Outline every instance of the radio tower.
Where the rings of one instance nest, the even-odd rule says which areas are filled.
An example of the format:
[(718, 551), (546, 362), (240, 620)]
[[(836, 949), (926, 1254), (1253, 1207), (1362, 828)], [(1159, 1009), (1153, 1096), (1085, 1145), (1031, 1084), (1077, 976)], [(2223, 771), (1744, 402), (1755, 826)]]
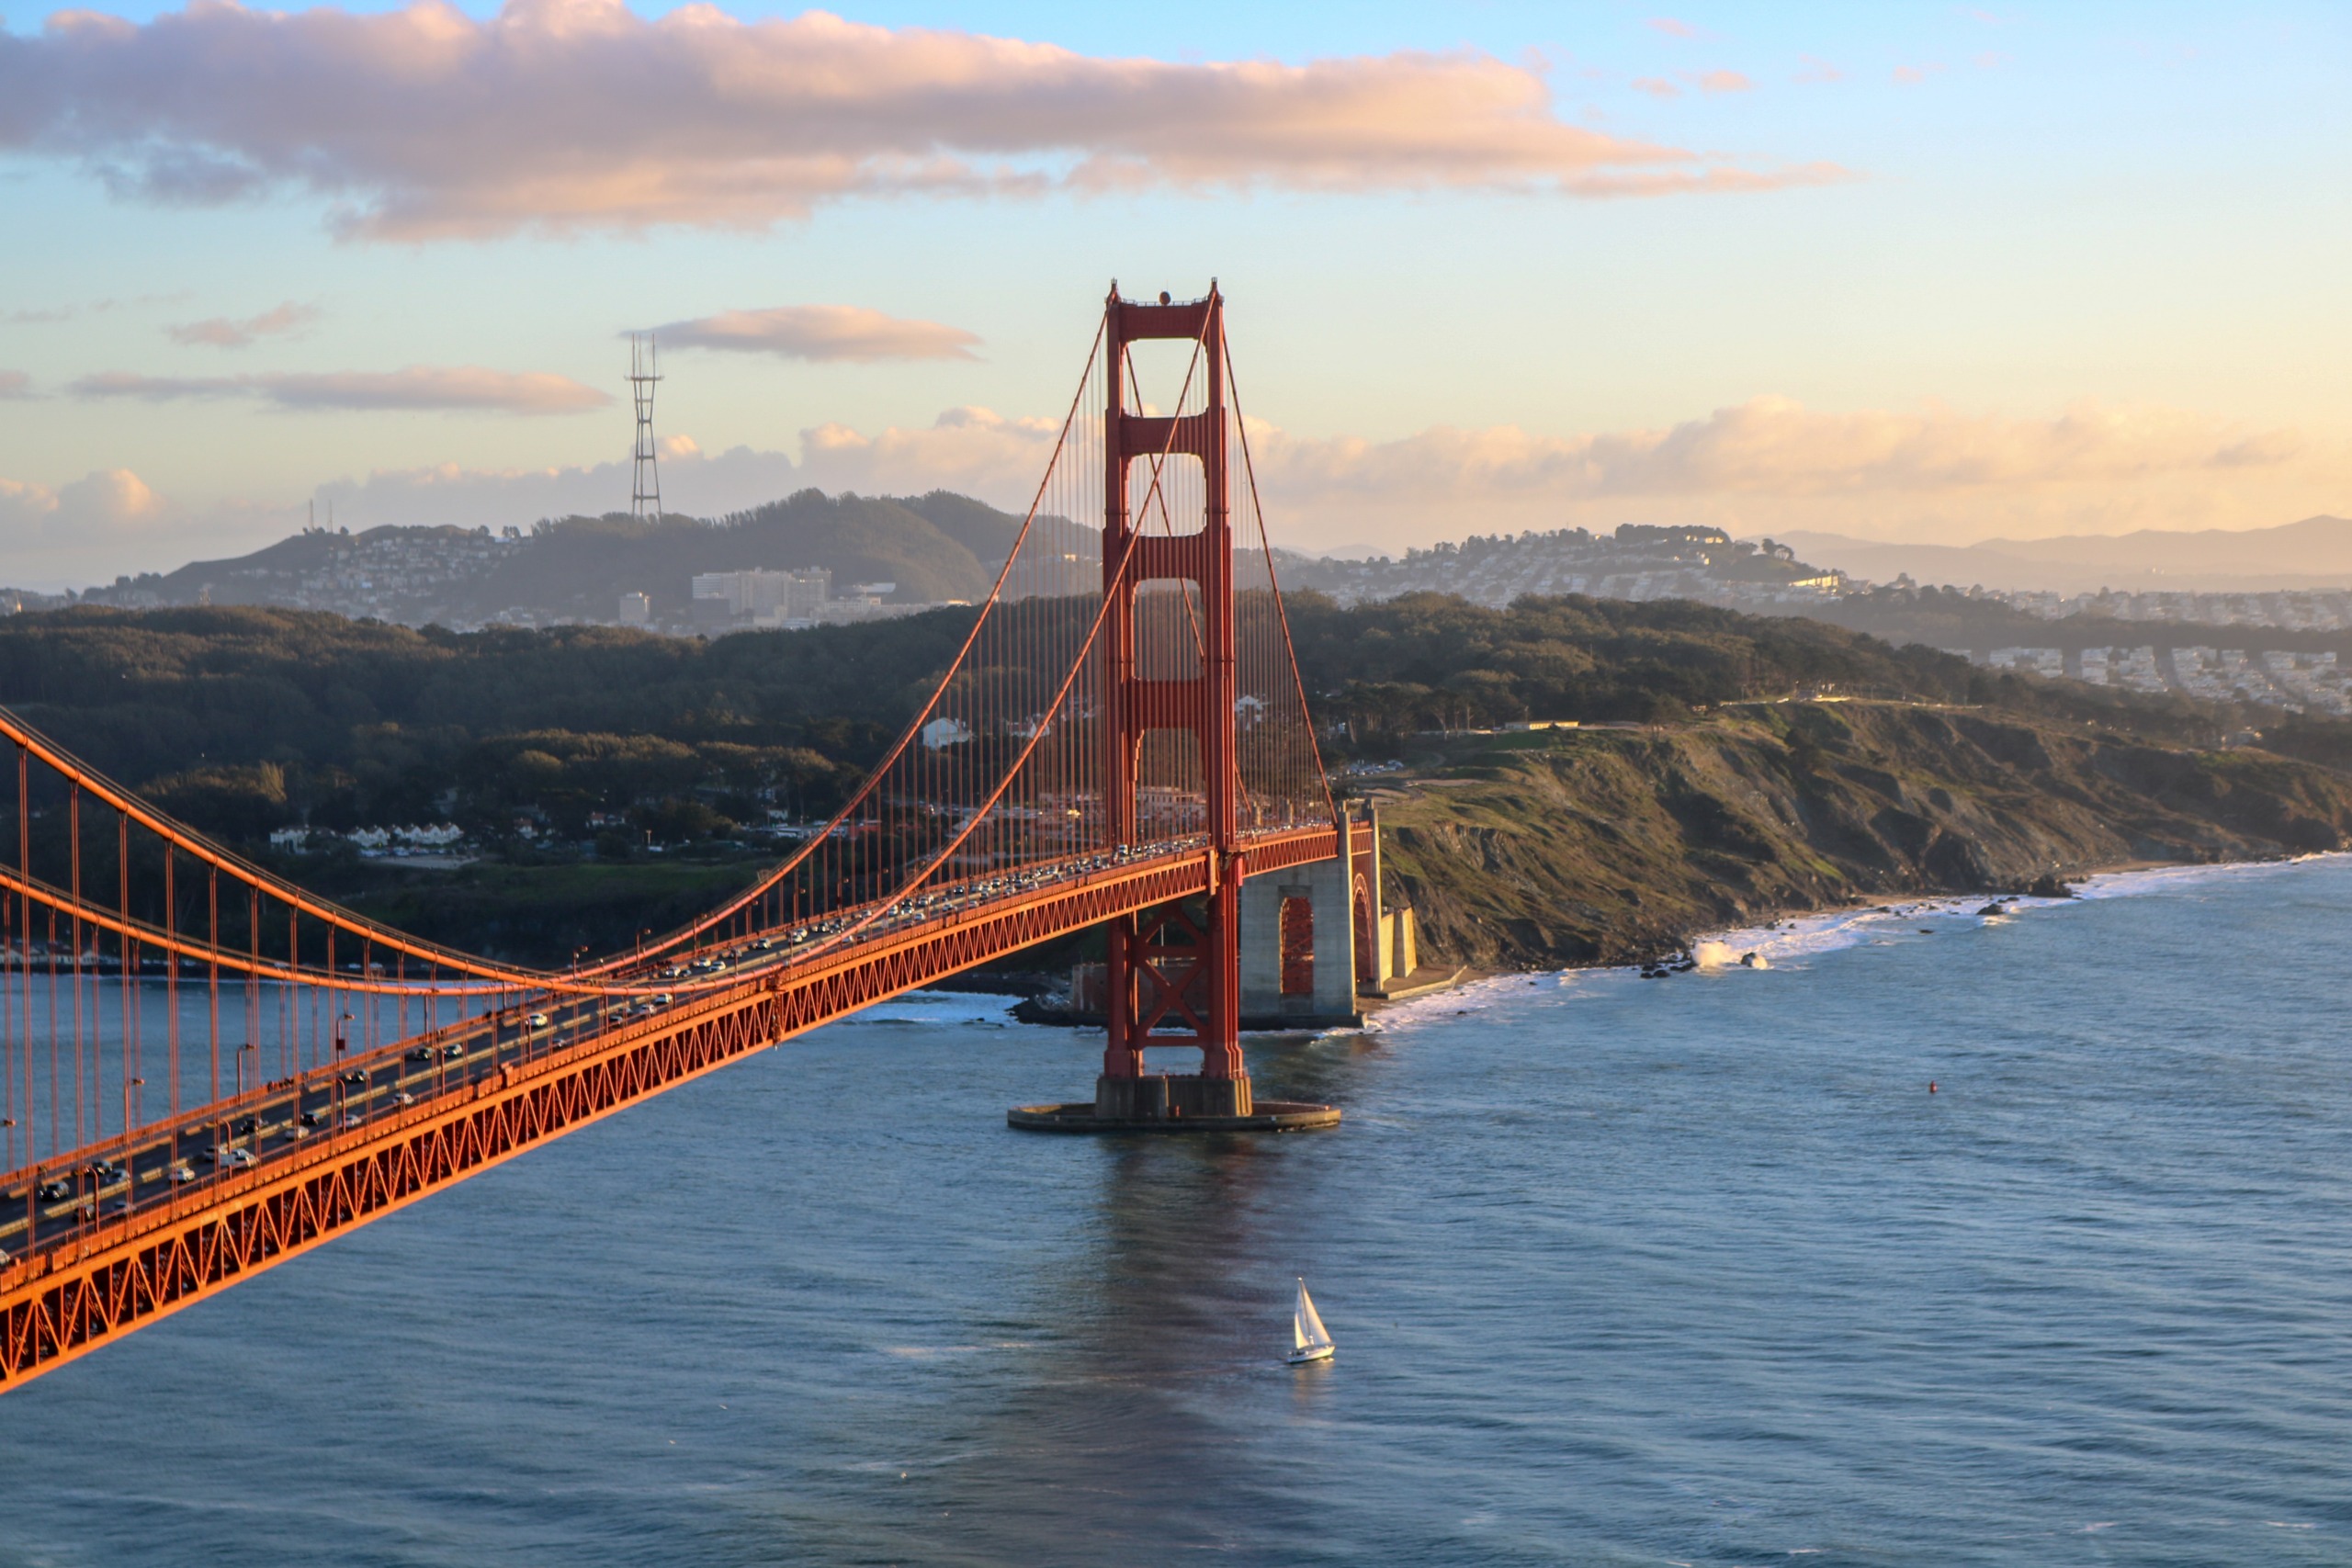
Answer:
[(633, 519), (658, 522), (662, 514), (657, 457), (652, 431), (652, 415), (656, 384), (662, 378), (658, 373), (658, 355), (652, 333), (631, 333), (631, 369), (628, 378), (632, 388), (636, 419), (631, 514)]

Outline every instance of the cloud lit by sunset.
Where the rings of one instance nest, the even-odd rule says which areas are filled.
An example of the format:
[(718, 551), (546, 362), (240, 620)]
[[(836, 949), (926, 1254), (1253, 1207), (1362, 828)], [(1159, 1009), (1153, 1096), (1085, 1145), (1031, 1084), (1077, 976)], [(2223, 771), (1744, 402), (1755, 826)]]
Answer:
[[(1818, 527), (1883, 539), (2269, 525), (2352, 505), (2352, 412), (2344, 405), (2340, 216), (2305, 196), (2340, 183), (2342, 17), (2290, 6), (2256, 19), (2141, 18), (2131, 48), (2079, 16), (2021, 24), (1987, 14), (1525, 14), (1310, 20), (1242, 10), (1112, 21), (1031, 5), (939, 20), (891, 6), (797, 13), (584, 0), (9, 13), (0, 38), (0, 149), (15, 255), (0, 330), (1, 468), (24, 581), (56, 583), (261, 541), (330, 492), (374, 521), (515, 522), (606, 504), (629, 444), (620, 337), (650, 327), (662, 349), (662, 432), (696, 444), (673, 462), (675, 502), (707, 515), (789, 483), (904, 492), (947, 485), (1018, 505), (1107, 281), (1195, 293), (1216, 276), (1248, 332), (1239, 354), (1278, 534), (1301, 548), (1397, 547), (1475, 531), (1690, 519), (1749, 532)], [(135, 560), (119, 528), (62, 529), (70, 488), (130, 475), (148, 497)]]

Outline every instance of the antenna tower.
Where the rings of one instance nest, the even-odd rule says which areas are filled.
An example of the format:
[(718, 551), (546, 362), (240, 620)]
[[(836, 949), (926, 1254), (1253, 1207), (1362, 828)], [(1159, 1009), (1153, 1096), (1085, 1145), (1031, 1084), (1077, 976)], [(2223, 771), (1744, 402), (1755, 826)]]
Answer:
[(652, 417), (656, 385), (662, 378), (658, 372), (658, 355), (652, 333), (631, 333), (631, 371), (627, 378), (632, 387), (636, 418), (631, 514), (634, 519), (657, 522), (662, 514), (657, 458), (652, 432)]

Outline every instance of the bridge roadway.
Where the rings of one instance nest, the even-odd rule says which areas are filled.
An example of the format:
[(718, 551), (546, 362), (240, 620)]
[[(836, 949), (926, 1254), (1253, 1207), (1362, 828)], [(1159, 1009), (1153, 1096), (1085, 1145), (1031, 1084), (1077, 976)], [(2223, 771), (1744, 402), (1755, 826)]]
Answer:
[[(865, 931), (835, 950), (797, 950), (854, 922), (855, 913), (749, 937), (730, 949), (725, 976), (675, 975), (675, 961), (657, 960), (614, 981), (640, 987), (672, 971), (677, 993), (667, 1007), (596, 995), (529, 994), (483, 1015), (363, 1052), (0, 1179), (0, 1391), (39, 1374), (368, 1220), (643, 1098), (879, 1000), (1121, 915), (1212, 891), (1214, 871), (1204, 848), (1180, 842), (1123, 856), (1095, 855), (988, 880), (980, 887), (893, 903)], [(1328, 826), (1257, 834), (1245, 842), (1244, 874), (1261, 874), (1334, 855), (1337, 834)], [(1357, 824), (1358, 851), (1369, 852), (1369, 828)]]

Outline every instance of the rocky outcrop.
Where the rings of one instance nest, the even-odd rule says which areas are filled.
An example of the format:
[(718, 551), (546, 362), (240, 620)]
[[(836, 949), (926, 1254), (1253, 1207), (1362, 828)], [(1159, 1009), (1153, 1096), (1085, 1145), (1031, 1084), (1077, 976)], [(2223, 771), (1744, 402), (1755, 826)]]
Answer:
[(2023, 891), (2039, 882), (2131, 862), (2263, 858), (2342, 847), (2352, 835), (2352, 779), (2326, 768), (2255, 751), (2181, 751), (2089, 728), (2048, 727), (1973, 710), (1895, 703), (1736, 705), (1713, 720), (1668, 730), (1557, 732), (1503, 747), (1382, 801), (1392, 892), (1416, 907), (1423, 953), (1434, 960), (1510, 968), (1624, 962), (1672, 950), (1709, 929), (1881, 895)]

